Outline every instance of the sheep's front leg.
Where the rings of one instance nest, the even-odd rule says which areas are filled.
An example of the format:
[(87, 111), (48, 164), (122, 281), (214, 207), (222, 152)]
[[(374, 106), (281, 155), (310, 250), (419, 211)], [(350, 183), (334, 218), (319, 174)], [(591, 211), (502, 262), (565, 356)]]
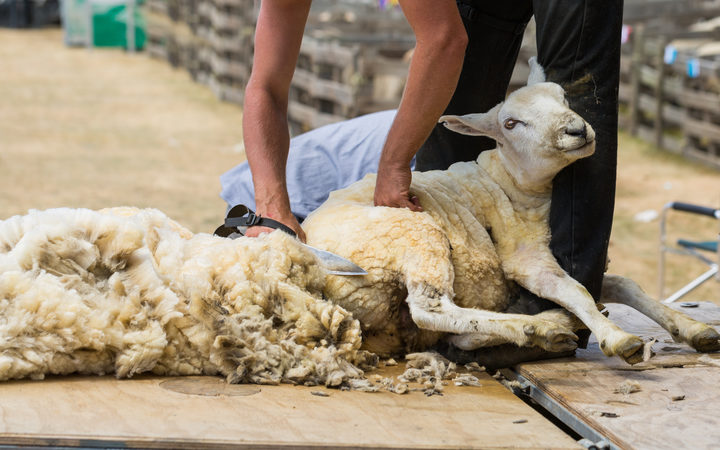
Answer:
[(685, 342), (700, 352), (720, 351), (720, 335), (713, 327), (693, 319), (684, 314), (650, 298), (635, 282), (627, 278), (615, 275), (605, 275), (602, 286), (601, 303), (621, 303), (631, 307), (644, 314), (667, 330), (676, 342)]
[(504, 266), (509, 277), (536, 295), (554, 302), (571, 312), (589, 328), (596, 336), (604, 354), (611, 356), (618, 355), (631, 365), (642, 361), (643, 355), (643, 341), (638, 337), (624, 331), (614, 324), (599, 311), (592, 297), (582, 285), (567, 274), (557, 263), (550, 253), (535, 249), (535, 251), (525, 253), (525, 258), (517, 256), (504, 261)]
[(517, 314), (507, 314), (468, 308), (462, 308), (453, 303), (447, 294), (439, 293), (427, 284), (411, 284), (408, 288), (407, 301), (412, 319), (420, 328), (462, 335), (451, 338), (451, 342), (464, 350), (509, 343), (513, 343), (519, 346), (537, 346), (552, 352), (575, 350), (577, 337), (572, 330), (559, 321), (546, 320), (542, 317)]

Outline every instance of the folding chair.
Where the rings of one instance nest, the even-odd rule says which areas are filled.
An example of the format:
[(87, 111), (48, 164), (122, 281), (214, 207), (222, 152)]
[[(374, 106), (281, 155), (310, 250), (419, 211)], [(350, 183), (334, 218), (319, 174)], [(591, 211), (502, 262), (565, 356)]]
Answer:
[[(666, 242), (666, 223), (669, 209), (706, 216), (720, 220), (720, 210), (692, 204), (679, 202), (672, 202), (665, 205), (662, 211), (660, 225), (660, 248), (659, 271), (659, 299), (664, 303), (671, 303), (679, 299), (713, 277), (720, 282), (720, 275), (718, 271), (720, 264), (720, 253), (719, 248), (720, 234), (716, 240), (708, 241), (693, 241), (685, 239), (679, 239), (675, 245), (669, 246)], [(664, 298), (665, 282), (665, 253), (672, 253), (692, 256), (705, 263), (710, 268), (668, 297)]]

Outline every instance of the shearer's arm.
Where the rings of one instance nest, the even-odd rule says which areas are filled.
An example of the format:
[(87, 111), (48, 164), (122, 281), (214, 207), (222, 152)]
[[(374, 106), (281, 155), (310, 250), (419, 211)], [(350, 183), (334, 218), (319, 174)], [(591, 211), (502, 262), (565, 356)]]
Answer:
[[(301, 240), (305, 242), (305, 235), (296, 218), (291, 212), (285, 173), (290, 140), (287, 123), (288, 96), (290, 84), (299, 53), (302, 37), (310, 6), (312, 0), (262, 0), (255, 35), (255, 53), (252, 72), (245, 93), (243, 124), (243, 134), (247, 157), (253, 177), (257, 214), (277, 220), (293, 229)], [(256, 226), (248, 229), (247, 236), (256, 236), (271, 229)]]
[(416, 198), (410, 195), (411, 172), (409, 167), (411, 159), (430, 134), (438, 119), (448, 105), (460, 75), (468, 39), (455, 0), (400, 0), (400, 5), (415, 34), (416, 45), (409, 71), (406, 87), (396, 117), (390, 130), (381, 155), (374, 198), (375, 204), (381, 206), (406, 207), (415, 211), (422, 210)]

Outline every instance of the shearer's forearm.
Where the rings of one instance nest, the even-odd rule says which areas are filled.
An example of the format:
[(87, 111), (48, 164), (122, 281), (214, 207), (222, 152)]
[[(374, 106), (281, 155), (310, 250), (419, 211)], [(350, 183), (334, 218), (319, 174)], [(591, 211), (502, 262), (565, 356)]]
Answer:
[(287, 98), (275, 98), (267, 91), (249, 84), (246, 90), (245, 111), (243, 118), (244, 139), (247, 159), (252, 173), (258, 214), (273, 217), (284, 214), (290, 209), (285, 178), (286, 164), (289, 146), (289, 136), (287, 124)]
[[(449, 102), (457, 84), (462, 67), (467, 40), (467, 36), (454, 1), (436, 0), (428, 3), (418, 0), (411, 0), (411, 4), (401, 3), (404, 12), (415, 32), (417, 43), (413, 56), (403, 97), (383, 150), (381, 165), (396, 166), (407, 166), (414, 155), (427, 138)], [(425, 6), (433, 8), (433, 14), (428, 14)]]
[[(380, 164), (399, 165), (407, 166), (417, 151), (427, 138), (448, 104), (456, 86), (462, 64), (462, 58), (454, 58), (450, 55), (435, 55), (428, 57), (424, 61), (416, 63), (418, 67), (411, 69), (403, 98), (385, 144)], [(414, 64), (420, 56), (417, 49), (413, 58)], [(447, 67), (447, 71), (436, 71), (436, 67)]]
[(288, 98), (290, 85), (301, 44), (302, 36), (311, 1), (307, 0), (264, 0), (261, 4), (255, 32), (255, 53), (252, 72), (245, 93), (243, 129), (246, 154), (253, 177), (258, 214), (287, 223), (292, 222), (296, 231), (300, 231), (295, 219), (291, 214), (285, 178), (286, 163), (289, 147), (289, 137), (287, 119)]

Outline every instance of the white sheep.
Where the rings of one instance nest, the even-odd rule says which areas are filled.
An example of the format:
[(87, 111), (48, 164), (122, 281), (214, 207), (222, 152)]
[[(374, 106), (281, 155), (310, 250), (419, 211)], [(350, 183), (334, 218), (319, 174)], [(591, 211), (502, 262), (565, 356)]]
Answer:
[[(488, 113), (441, 119), (456, 131), (493, 136), (502, 146), (482, 154), (476, 162), (454, 164), (449, 170), (414, 174), (412, 188), (426, 212), (372, 206), (374, 175), (336, 193), (303, 223), (310, 243), (350, 258), (370, 272), (364, 277), (330, 276), (296, 240), (278, 231), (259, 238), (228, 239), (202, 234), (194, 235), (158, 211), (121, 208), (99, 211), (64, 209), (33, 211), (0, 222), (0, 380), (70, 373), (132, 375), (143, 372), (169, 375), (224, 374), (230, 382), (276, 383), (281, 382), (357, 386), (365, 368), (375, 365), (377, 356), (427, 349), (445, 337), (463, 350), (506, 343), (556, 350), (574, 349), (576, 322), (567, 309), (596, 333), (605, 353), (636, 362), (643, 342), (612, 324), (598, 310), (585, 289), (562, 271), (548, 249), (548, 219), (551, 179), (563, 166), (594, 152), (593, 130), (565, 105), (562, 89), (557, 84), (538, 82), (517, 91)], [(602, 300), (626, 302), (659, 322), (678, 339), (702, 351), (718, 349), (717, 331), (649, 299), (634, 283), (620, 277), (606, 276)], [(565, 307), (533, 316), (504, 313), (515, 282)], [(508, 120), (520, 120), (531, 126), (513, 128)]]
[[(594, 131), (579, 115), (569, 109), (561, 86), (546, 82), (542, 69), (533, 59), (530, 82), (487, 113), (440, 117), (447, 127), (462, 134), (490, 136), (499, 143), (496, 149), (481, 153), (477, 161), (456, 163), (447, 170), (413, 173), (411, 192), (418, 197), (425, 212), (373, 206), (374, 174), (349, 187), (331, 194), (329, 200), (303, 222), (309, 244), (346, 256), (370, 272), (365, 278), (331, 277), (324, 290), (327, 297), (351, 312), (362, 323), (365, 348), (380, 355), (422, 350), (450, 332), (449, 341), (464, 350), (509, 343), (524, 346), (538, 346), (554, 352), (576, 348), (572, 313), (595, 334), (605, 355), (618, 355), (633, 364), (642, 358), (643, 340), (620, 329), (601, 313), (587, 290), (562, 269), (550, 252), (548, 217), (553, 177), (564, 167), (595, 152)], [(720, 350), (719, 335), (714, 329), (652, 300), (631, 280), (606, 274), (603, 282), (601, 302), (622, 302), (649, 316), (672, 334), (673, 338), (702, 351)], [(532, 316), (505, 313), (515, 283), (563, 307)]]

